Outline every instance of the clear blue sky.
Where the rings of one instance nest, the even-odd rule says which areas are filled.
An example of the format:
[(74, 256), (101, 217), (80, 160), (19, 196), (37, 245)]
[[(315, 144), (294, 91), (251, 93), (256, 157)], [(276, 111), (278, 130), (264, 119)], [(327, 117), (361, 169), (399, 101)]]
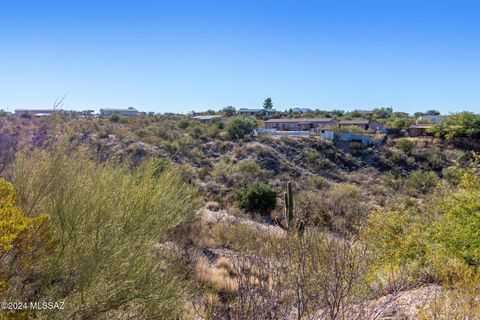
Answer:
[(229, 104), (237, 107), (260, 107), (265, 97), (272, 97), (275, 107), (282, 110), (294, 106), (317, 108), (365, 109), (391, 105), (397, 110), (412, 112), (435, 108), (445, 113), (463, 110), (480, 111), (480, 1), (374, 0), (287, 1), (239, 0), (104, 1), (100, 0), (54, 1), (0, 1), (0, 108), (50, 107), (57, 97), (68, 93), (64, 103), (65, 108), (136, 107), (145, 111), (168, 112), (186, 112), (192, 110), (218, 109)]

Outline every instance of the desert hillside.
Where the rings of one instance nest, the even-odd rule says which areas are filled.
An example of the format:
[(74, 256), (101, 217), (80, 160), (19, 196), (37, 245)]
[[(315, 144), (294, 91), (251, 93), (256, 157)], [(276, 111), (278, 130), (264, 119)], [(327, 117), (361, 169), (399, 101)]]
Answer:
[(0, 210), (2, 234), (0, 245), (0, 294), (17, 301), (63, 301), (68, 309), (10, 312), (6, 317), (35, 317), (43, 319), (420, 319), (479, 319), (480, 244), (478, 236), (480, 203), (479, 156), (475, 153), (478, 135), (449, 137), (449, 127), (439, 127), (426, 136), (386, 135), (380, 143), (347, 142), (318, 136), (274, 136), (254, 133), (253, 127), (264, 126), (264, 122), (255, 118), (233, 116), (225, 120), (202, 123), (185, 115), (151, 115), (138, 116), (74, 117), (55, 115), (44, 117), (0, 117)]

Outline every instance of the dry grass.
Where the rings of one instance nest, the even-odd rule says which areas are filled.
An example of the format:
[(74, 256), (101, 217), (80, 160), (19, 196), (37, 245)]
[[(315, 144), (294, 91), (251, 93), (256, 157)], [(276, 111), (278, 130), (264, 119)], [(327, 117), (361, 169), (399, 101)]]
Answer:
[(221, 208), (219, 203), (214, 201), (210, 201), (208, 202), (207, 202), (205, 206), (208, 210), (215, 211), (215, 212), (220, 210), (220, 208)]
[(226, 269), (215, 266), (211, 266), (205, 259), (202, 258), (197, 261), (196, 266), (196, 276), (199, 281), (209, 286), (217, 292), (221, 292), (228, 293), (232, 294), (236, 292), (238, 288), (236, 281), (231, 277)]
[(224, 269), (230, 272), (231, 273), (233, 273), (233, 268), (232, 264), (230, 260), (224, 257), (220, 257), (216, 262), (217, 267)]

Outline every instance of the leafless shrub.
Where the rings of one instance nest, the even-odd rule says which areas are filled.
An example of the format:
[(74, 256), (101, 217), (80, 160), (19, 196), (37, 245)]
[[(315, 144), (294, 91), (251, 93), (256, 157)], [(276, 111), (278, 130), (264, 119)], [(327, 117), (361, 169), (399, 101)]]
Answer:
[(197, 299), (197, 309), (203, 311), (201, 316), (205, 318), (222, 319), (374, 319), (388, 308), (385, 308), (394, 301), (401, 289), (392, 279), (392, 288), (390, 297), (378, 305), (371, 302), (375, 292), (366, 279), (369, 269), (371, 257), (366, 246), (354, 241), (337, 238), (313, 231), (309, 231), (302, 237), (292, 235), (284, 240), (278, 240), (263, 244), (265, 253), (260, 254), (253, 251), (248, 254), (230, 253), (216, 264), (228, 273), (237, 290), (228, 294), (218, 292), (218, 303), (206, 304)]

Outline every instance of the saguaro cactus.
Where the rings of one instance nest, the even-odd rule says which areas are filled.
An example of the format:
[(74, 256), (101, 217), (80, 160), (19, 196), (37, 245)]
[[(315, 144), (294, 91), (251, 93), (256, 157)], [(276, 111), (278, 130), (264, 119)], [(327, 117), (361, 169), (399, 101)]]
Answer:
[(280, 227), (288, 232), (292, 231), (296, 231), (300, 234), (303, 234), (304, 228), (304, 221), (295, 221), (293, 199), (291, 182), (289, 180), (287, 183), (286, 191), (284, 194), (285, 212), (284, 217), (285, 215), (285, 225), (277, 217), (276, 222)]

